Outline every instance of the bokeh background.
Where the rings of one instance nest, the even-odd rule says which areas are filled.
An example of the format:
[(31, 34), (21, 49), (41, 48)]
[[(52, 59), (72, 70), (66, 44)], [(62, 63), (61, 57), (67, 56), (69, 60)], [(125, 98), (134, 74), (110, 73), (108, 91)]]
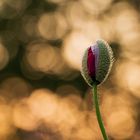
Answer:
[(100, 103), (102, 115), (107, 132), (111, 140), (140, 140), (140, 0), (0, 0), (0, 140), (102, 140), (102, 136), (96, 119), (95, 110), (92, 106), (92, 99), (91, 90), (85, 82), (80, 74), (81, 60), (84, 50), (89, 46), (94, 43), (96, 39), (102, 38), (108, 42), (112, 48), (115, 56), (115, 60), (113, 68), (109, 77), (105, 83), (98, 87), (100, 97)]

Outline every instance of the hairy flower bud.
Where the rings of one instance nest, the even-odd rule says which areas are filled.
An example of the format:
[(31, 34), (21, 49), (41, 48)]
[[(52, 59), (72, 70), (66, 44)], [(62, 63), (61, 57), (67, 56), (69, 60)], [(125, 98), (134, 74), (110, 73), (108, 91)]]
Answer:
[(107, 78), (112, 66), (114, 60), (113, 55), (113, 53), (111, 47), (103, 40), (97, 40), (95, 44), (86, 49), (85, 53), (83, 57), (82, 64), (82, 69), (81, 71), (82, 75), (86, 81), (90, 86), (93, 86), (93, 83), (95, 83), (99, 84), (105, 81), (106, 77)]

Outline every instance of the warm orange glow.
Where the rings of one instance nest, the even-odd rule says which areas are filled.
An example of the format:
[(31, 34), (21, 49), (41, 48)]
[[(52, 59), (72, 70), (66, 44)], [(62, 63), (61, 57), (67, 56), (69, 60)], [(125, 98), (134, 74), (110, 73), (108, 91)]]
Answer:
[[(57, 88), (57, 90), (56, 90), (58, 94), (63, 96), (72, 95), (76, 95), (77, 96), (78, 94), (78, 97), (81, 93), (80, 92), (76, 87), (69, 85), (65, 84), (67, 85), (63, 85)], [(78, 100), (78, 99), (77, 98), (77, 100)]]
[(87, 11), (91, 13), (96, 15), (97, 14), (98, 14), (109, 7), (112, 1), (113, 0), (108, 0), (104, 1), (100, 0), (85, 0), (87, 1), (83, 0), (82, 1), (84, 7), (85, 7)]
[(9, 135), (14, 133), (15, 129), (12, 125), (11, 114), (11, 108), (7, 105), (4, 103), (0, 102), (0, 124), (1, 122), (0, 131), (0, 139), (4, 139), (5, 140)]
[(5, 46), (2, 46), (4, 45), (0, 43), (0, 70), (4, 68), (7, 64), (9, 60), (9, 55), (7, 49), (6, 50)]
[(41, 15), (41, 16), (38, 23), (38, 29), (40, 33), (40, 35), (46, 39), (55, 40), (53, 39), (58, 39), (62, 38), (65, 34), (67, 30), (67, 24), (65, 19), (61, 14), (57, 13), (51, 13), (49, 14), (48, 13)]
[[(113, 7), (113, 13), (112, 11), (113, 17), (113, 26), (116, 31), (117, 37), (119, 39), (122, 46), (122, 48), (124, 51), (128, 51), (128, 50), (133, 52), (138, 50), (138, 47), (140, 47), (136, 45), (139, 44), (140, 33), (139, 19), (137, 11), (131, 5), (126, 2), (121, 2), (119, 3)], [(116, 12), (117, 11), (119, 12)]]
[(60, 4), (66, 1), (64, 0), (45, 0), (47, 1), (58, 4)]
[(125, 139), (129, 138), (133, 135), (136, 125), (136, 121), (135, 119), (137, 114), (134, 109), (132, 100), (128, 95), (124, 93), (122, 93), (126, 91), (121, 90), (123, 91), (108, 91), (104, 92), (104, 95), (102, 99), (103, 99), (101, 103), (103, 117), (105, 117), (105, 122), (108, 133), (114, 138), (117, 139)]
[(82, 5), (79, 1), (77, 3), (76, 1), (74, 2), (69, 4), (69, 6), (65, 9), (66, 11), (66, 16), (67, 14), (66, 18), (69, 22), (69, 23), (75, 31), (75, 29), (79, 29), (84, 26), (83, 25), (85, 22), (86, 24), (87, 19), (88, 21), (87, 15), (85, 11), (83, 6)]
[[(87, 139), (85, 138), (92, 139), (99, 139), (102, 137), (101, 136), (94, 112), (85, 111), (80, 109), (82, 109), (82, 102), (81, 97), (77, 95), (71, 94), (62, 98), (61, 98), (56, 95), (51, 91), (46, 89), (40, 89), (33, 91), (30, 97), (19, 101), (19, 102), (14, 105), (13, 110), (13, 121), (15, 126), (24, 130), (29, 131), (37, 129), (43, 121), (46, 128), (49, 127), (54, 129), (54, 131), (61, 132), (61, 135), (66, 139), (70, 138), (75, 139)], [(44, 138), (50, 137), (45, 134), (44, 133)], [(71, 134), (74, 128), (74, 131), (72, 136)]]
[(43, 89), (39, 89), (41, 90), (35, 90), (32, 94), (28, 101), (28, 103), (31, 109), (35, 115), (36, 116), (37, 116), (41, 119), (50, 119), (50, 121), (54, 120), (56, 117), (57, 112), (58, 110), (57, 111), (59, 104), (59, 100), (58, 102), (57, 96), (53, 95), (51, 91)]
[[(16, 1), (8, 0), (1, 0), (0, 3), (0, 17), (7, 18), (5, 19), (10, 19), (14, 18), (19, 15), (21, 15), (21, 14), (26, 8), (29, 4), (30, 2), (30, 0), (26, 0), (22, 1), (23, 0), (14, 0)], [(8, 11), (7, 9), (8, 7)]]
[(132, 114), (127, 110), (120, 109), (122, 110), (118, 111), (115, 111), (110, 114), (107, 118), (107, 122), (108, 130), (110, 134), (111, 135), (116, 139), (126, 139), (131, 137), (134, 132), (136, 124)]
[(57, 62), (57, 56), (56, 58), (57, 52), (57, 50), (52, 47), (51, 47), (46, 43), (35, 43), (37, 42), (30, 44), (29, 45), (26, 51), (25, 58), (25, 59), (28, 63), (33, 70), (34, 68), (34, 71), (46, 72), (52, 69), (52, 68), (55, 64), (56, 60)]
[(35, 36), (35, 37), (39, 36), (38, 33), (39, 35), (37, 28), (37, 22), (38, 18), (35, 16), (31, 16), (27, 15), (23, 17), (22, 24), (23, 31), (25, 32), (27, 36), (22, 36), (21, 40), (27, 41), (28, 39)]
[(67, 38), (64, 43), (63, 50), (62, 49), (64, 58), (66, 60), (71, 67), (76, 69), (80, 70), (81, 66), (81, 60), (84, 52), (86, 48), (92, 44), (92, 40), (88, 38), (83, 34), (81, 33), (83, 32), (78, 32), (78, 31), (76, 32), (72, 32)]
[[(118, 84), (122, 87), (128, 90), (134, 95), (139, 98), (140, 98), (140, 92), (139, 94), (140, 84), (140, 68), (139, 64), (129, 61), (131, 62), (124, 62), (121, 64), (119, 64), (116, 72), (116, 77), (118, 81)], [(123, 76), (121, 80), (120, 80), (119, 76), (120, 78), (123, 73)]]
[(4, 94), (2, 95), (6, 97), (4, 98), (10, 99), (8, 100), (15, 99), (13, 100), (18, 99), (25, 97), (29, 95), (31, 88), (31, 87), (27, 82), (22, 79), (18, 77), (13, 77), (15, 76), (11, 77), (10, 77), (4, 80), (3, 81), (1, 84), (1, 89), (4, 91), (0, 94)]
[(1, 0), (0, 3), (0, 9), (2, 9), (4, 5), (5, 1), (6, 0)]
[(24, 100), (16, 104), (13, 109), (13, 121), (15, 126), (24, 130), (25, 130), (29, 131), (34, 130), (38, 127), (39, 123), (39, 121), (35, 115), (34, 115), (32, 111), (29, 107), (25, 98)]
[(85, 83), (80, 74), (81, 62), (85, 49), (94, 43), (98, 39), (103, 39), (107, 41), (113, 49), (115, 57), (114, 65), (110, 75), (105, 83), (98, 87), (99, 101), (103, 120), (107, 133), (111, 137), (108, 139), (119, 140), (140, 140), (140, 120), (139, 116), (140, 98), (140, 15), (139, 7), (140, 3), (138, 0), (133, 1), (101, 0), (37, 0), (0, 0), (0, 140), (18, 140), (22, 139), (30, 140), (34, 139), (49, 140), (102, 140), (102, 136), (100, 130), (96, 117), (95, 110), (91, 88)]

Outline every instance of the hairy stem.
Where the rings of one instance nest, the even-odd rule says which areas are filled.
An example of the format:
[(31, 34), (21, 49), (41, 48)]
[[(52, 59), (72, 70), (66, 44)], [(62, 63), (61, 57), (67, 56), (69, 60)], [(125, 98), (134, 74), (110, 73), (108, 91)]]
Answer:
[(108, 136), (107, 136), (106, 132), (102, 119), (99, 107), (98, 99), (97, 90), (97, 85), (96, 82), (93, 86), (92, 92), (93, 94), (93, 100), (95, 104), (96, 114), (99, 126), (100, 126), (100, 129), (102, 133), (102, 135), (104, 139), (104, 140), (108, 140)]

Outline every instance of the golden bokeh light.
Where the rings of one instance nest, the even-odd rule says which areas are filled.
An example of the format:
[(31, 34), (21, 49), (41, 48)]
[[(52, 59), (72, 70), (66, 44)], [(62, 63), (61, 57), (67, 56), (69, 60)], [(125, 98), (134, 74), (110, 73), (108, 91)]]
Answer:
[(80, 1), (84, 4), (83, 5), (88, 12), (94, 14), (94, 15), (98, 15), (99, 14), (105, 10), (111, 5), (112, 1), (113, 0), (108, 0), (104, 1), (100, 0), (85, 0), (87, 1), (84, 0)]
[(86, 24), (87, 19), (88, 21), (87, 15), (84, 8), (81, 3), (80, 4), (78, 0), (78, 3), (76, 0), (75, 2), (69, 3), (69, 5), (65, 8), (65, 12), (67, 16), (66, 17), (66, 18), (68, 21), (70, 25), (73, 29), (78, 29), (84, 26), (83, 25), (85, 22)]
[(24, 98), (22, 97), (27, 97), (29, 94), (31, 90), (31, 85), (21, 78), (20, 77), (12, 76), (10, 77), (9, 77), (3, 80), (3, 83), (2, 81), (0, 88), (1, 86), (1, 89), (2, 93), (1, 93), (6, 99), (10, 100), (15, 99), (13, 100)]
[(82, 26), (81, 31), (84, 35), (92, 40), (92, 42), (93, 44), (95, 40), (96, 42), (96, 40), (101, 38), (102, 35), (101, 34), (100, 24), (99, 21), (93, 20), (89, 20), (91, 21), (87, 21), (83, 24), (83, 28)]
[(57, 96), (53, 95), (54, 94), (50, 91), (46, 89), (37, 89), (39, 90), (35, 90), (32, 94), (28, 101), (28, 103), (30, 107), (35, 115), (36, 116), (41, 119), (51, 119), (49, 120), (50, 122), (56, 118), (56, 116), (58, 109), (57, 111), (59, 104), (59, 100), (58, 102)]
[[(0, 37), (0, 43), (1, 45), (0, 46), (3, 48), (1, 48), (3, 52), (0, 53), (3, 53), (2, 56), (5, 55), (5, 56), (8, 60), (8, 62), (12, 60), (17, 56), (19, 48), (18, 46), (19, 44), (18, 40), (16, 40), (16, 33), (11, 30), (10, 31), (8, 30), (3, 30), (2, 32), (1, 30)], [(6, 26), (11, 26), (10, 24)], [(5, 62), (7, 60), (3, 61)]]
[(20, 66), (21, 64), (21, 69), (24, 76), (30, 79), (36, 80), (39, 79), (43, 78), (44, 74), (41, 72), (35, 71), (37, 70), (33, 68), (29, 63), (26, 57), (24, 56), (22, 60)]
[(31, 15), (27, 15), (23, 17), (22, 22), (22, 26), (23, 32), (27, 35), (25, 36), (22, 35), (21, 40), (25, 40), (23, 39), (28, 40), (29, 38), (33, 38), (35, 35), (35, 37), (39, 36), (39, 34), (37, 28), (37, 24), (38, 16)]
[[(71, 85), (65, 84), (66, 85), (59, 86), (56, 90), (57, 93), (62, 96), (72, 95), (79, 96), (81, 95), (80, 91), (75, 87)], [(77, 99), (76, 99), (77, 101), (79, 100)]]
[(49, 72), (53, 68), (56, 63), (57, 59), (57, 49), (54, 48), (50, 46), (46, 43), (42, 42), (40, 44), (40, 42), (38, 43), (34, 42), (30, 44), (27, 47), (24, 59), (28, 64), (34, 71), (45, 72), (45, 73)]
[[(140, 30), (138, 12), (134, 9), (135, 8), (126, 2), (121, 2), (117, 4), (111, 9), (113, 9), (112, 12), (113, 22), (114, 28), (116, 31), (117, 37), (120, 41), (120, 43), (122, 46), (122, 50), (125, 51), (129, 51), (134, 52), (138, 51), (138, 47), (137, 44), (139, 43), (140, 33), (139, 34)], [(119, 12), (116, 12), (117, 11)]]
[(14, 0), (16, 1), (8, 0), (1, 0), (0, 3), (0, 17), (8, 19), (16, 18), (14, 17), (21, 15), (30, 3), (32, 1), (28, 0), (23, 0), (25, 1), (19, 0)]
[(12, 126), (11, 114), (12, 110), (11, 112), (11, 106), (10, 108), (7, 104), (0, 102), (0, 121), (1, 125), (0, 130), (0, 139), (2, 139), (6, 140), (8, 137), (9, 136), (15, 132), (15, 129), (13, 125)]
[[(117, 67), (116, 74), (116, 78), (118, 82), (118, 85), (121, 87), (125, 88), (125, 89), (130, 91), (132, 94), (138, 98), (140, 98), (140, 91), (139, 93), (140, 85), (140, 75), (139, 70), (140, 72), (140, 67), (138, 63), (134, 63), (133, 61), (128, 61), (130, 62), (125, 62), (119, 63), (119, 65)], [(120, 81), (120, 78), (123, 73), (123, 76)]]
[(81, 60), (84, 52), (86, 48), (92, 44), (92, 40), (88, 38), (83, 34), (79, 31), (75, 31), (77, 32), (72, 32), (66, 39), (64, 43), (64, 45), (62, 51), (64, 59), (68, 62), (69, 66), (70, 66), (75, 69), (80, 70), (81, 66)]
[(115, 91), (107, 90), (103, 89), (105, 94), (103, 95), (102, 96), (101, 105), (103, 113), (104, 116), (108, 117), (111, 113), (112, 112), (123, 110), (127, 110), (132, 114), (133, 114), (134, 116), (138, 114), (136, 112), (135, 114), (135, 109), (133, 108), (134, 102), (127, 92), (124, 90), (123, 89), (118, 91), (119, 90)]
[(44, 1), (51, 2), (56, 4), (60, 4), (65, 2), (67, 0), (46, 0)]
[(124, 139), (131, 138), (135, 130), (136, 126), (136, 118), (137, 114), (135, 111), (133, 104), (134, 103), (132, 99), (126, 93), (122, 93), (126, 91), (112, 91), (112, 92), (107, 90), (103, 96), (102, 104), (101, 105), (103, 113), (103, 117), (105, 117), (105, 122), (107, 130), (110, 136), (111, 136), (115, 139)]
[[(15, 126), (24, 130), (29, 131), (33, 131), (37, 129), (41, 130), (41, 136), (42, 134), (44, 138), (50, 137), (44, 133), (45, 129), (44, 131), (39, 128), (43, 121), (45, 125), (45, 128), (53, 128), (53, 129), (55, 133), (59, 132), (63, 137), (65, 139), (71, 138), (72, 139), (77, 139), (79, 140), (88, 138), (88, 140), (93, 139), (97, 140), (101, 138), (101, 136), (94, 112), (82, 111), (81, 108), (82, 102), (81, 97), (77, 95), (71, 94), (62, 98), (61, 98), (51, 91), (47, 89), (37, 89), (32, 92), (30, 97), (29, 98), (25, 98), (17, 103), (13, 106), (13, 121)], [(73, 133), (73, 135), (70, 134)], [(74, 129), (75, 131), (72, 130)]]
[(9, 54), (6, 48), (5, 49), (5, 45), (4, 47), (2, 43), (0, 43), (0, 69), (3, 69), (7, 64), (9, 60)]
[(0, 3), (0, 8), (2, 11), (3, 6), (5, 2), (5, 0), (1, 0)]
[[(96, 118), (94, 113), (86, 113), (84, 117), (83, 116), (83, 121), (81, 118), (80, 121), (78, 119), (78, 123), (76, 128), (74, 132), (73, 131), (73, 135), (71, 135), (71, 139), (73, 140), (77, 139), (75, 140), (85, 140), (83, 139), (92, 140), (92, 139), (97, 140), (102, 139), (101, 133), (100, 133), (98, 125), (96, 121)], [(88, 120), (87, 122), (86, 118), (87, 116)]]
[(13, 0), (15, 1), (9, 0), (4, 0), (6, 4), (18, 11), (19, 10), (24, 9), (30, 2), (30, 0), (29, 1), (25, 0), (24, 1), (20, 0)]
[(110, 14), (106, 15), (105, 15), (98, 21), (98, 25), (100, 29), (100, 34), (101, 38), (102, 38), (109, 42), (114, 42), (115, 40), (116, 34), (116, 30), (115, 32), (114, 26), (111, 25), (113, 25), (115, 21), (113, 16)]
[(68, 27), (65, 19), (62, 15), (63, 14), (55, 13), (48, 13), (50, 14), (46, 13), (46, 15), (44, 12), (43, 16), (42, 14), (38, 22), (38, 30), (41, 36), (45, 38), (45, 39), (52, 40), (59, 39), (63, 37), (66, 33)]
[(31, 110), (27, 103), (27, 99), (24, 99), (22, 100), (18, 103), (15, 104), (13, 108), (13, 121), (14, 125), (18, 128), (20, 128), (27, 131), (35, 130), (38, 127), (39, 123), (39, 119), (33, 114), (32, 109)]
[(140, 28), (140, 11), (139, 7), (140, 3), (138, 0), (117, 1), (109, 0), (74, 0), (70, 1), (66, 0), (13, 0), (0, 0), (0, 90), (0, 140), (30, 140), (34, 139), (43, 140), (101, 140), (102, 137), (96, 116), (95, 107), (91, 90), (82, 78), (80, 72), (81, 66), (81, 62), (85, 49), (94, 43), (98, 39), (104, 39), (110, 44), (114, 52), (115, 58), (114, 66), (108, 79), (105, 83), (98, 87), (99, 101), (103, 120), (109, 139), (116, 140), (140, 140), (140, 120), (139, 116), (140, 98)]
[(66, 79), (68, 80), (73, 78), (77, 76), (77, 73), (73, 73), (73, 70), (68, 66), (66, 62), (63, 58), (61, 54), (61, 52), (57, 47), (53, 47), (47, 43), (43, 41), (37, 41), (30, 43), (29, 42), (29, 46), (28, 44), (24, 57), (23, 55), (23, 60), (21, 63), (22, 71), (26, 77), (30, 78), (31, 79), (40, 79), (46, 74), (55, 75), (61, 78), (62, 79)]
[(135, 129), (136, 123), (134, 119), (133, 114), (132, 114), (127, 110), (120, 109), (122, 110), (118, 111), (115, 111), (110, 114), (107, 118), (107, 122), (108, 130), (111, 136), (116, 139), (126, 139), (131, 138), (131, 137), (133, 134)]

